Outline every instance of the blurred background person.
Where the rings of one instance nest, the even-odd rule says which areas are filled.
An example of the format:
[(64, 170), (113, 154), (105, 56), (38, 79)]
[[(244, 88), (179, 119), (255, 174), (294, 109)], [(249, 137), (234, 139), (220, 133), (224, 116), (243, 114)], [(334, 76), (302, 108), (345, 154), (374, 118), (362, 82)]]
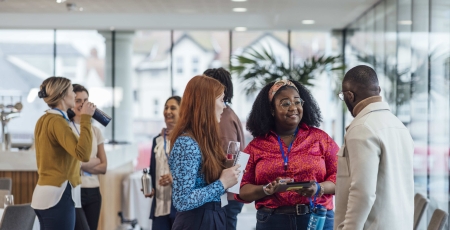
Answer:
[[(97, 229), (100, 214), (102, 199), (99, 186), (100, 186), (98, 176), (100, 174), (105, 174), (107, 167), (107, 160), (104, 145), (104, 138), (99, 128), (92, 126), (91, 131), (93, 135), (92, 144), (92, 150), (89, 162), (81, 163), (81, 211), (77, 211), (77, 214), (84, 215), (90, 229), (92, 230)], [(80, 133), (81, 109), (84, 103), (89, 102), (89, 92), (84, 86), (77, 84), (73, 84), (73, 90), (76, 95), (75, 98), (75, 107), (70, 110), (74, 113), (69, 113), (70, 125), (74, 133), (79, 137)], [(77, 217), (76, 225), (78, 228), (80, 223), (79, 218), (82, 222), (83, 217)]]
[[(226, 154), (228, 147), (230, 141), (240, 142), (240, 150), (242, 151), (245, 146), (245, 140), (243, 132), (242, 124), (240, 120), (233, 110), (229, 105), (233, 97), (233, 85), (230, 73), (223, 68), (222, 68), (204, 70), (204, 75), (211, 77), (219, 81), (223, 85), (225, 86), (224, 94), (224, 98), (225, 108), (223, 111), (219, 125), (220, 127), (220, 138), (222, 142), (222, 148)], [(241, 211), (244, 204), (240, 202), (234, 200), (234, 196), (232, 193), (228, 193), (228, 204), (224, 207), (226, 212), (227, 220), (227, 230), (235, 230), (237, 222), (237, 216)]]
[(226, 201), (225, 190), (237, 183), (239, 165), (225, 169), (225, 163), (226, 157), (221, 144), (219, 130), (220, 117), (225, 107), (224, 102), (224, 87), (218, 80), (205, 76), (196, 76), (189, 81), (184, 92), (183, 101), (180, 107), (180, 118), (172, 133), (171, 140), (171, 151), (169, 163), (173, 178), (173, 203), (178, 212), (172, 230), (226, 229), (226, 213), (221, 207), (221, 197), (225, 196)]
[[(172, 202), (172, 178), (169, 167), (168, 162), (170, 151), (170, 139), (172, 131), (176, 124), (179, 118), (179, 113), (181, 101), (181, 97), (177, 96), (172, 96), (167, 99), (164, 106), (164, 120), (166, 124), (166, 128), (163, 128), (160, 134), (153, 139), (152, 149), (150, 163), (150, 172), (152, 183), (152, 193), (145, 197), (153, 197), (150, 218), (152, 221), (152, 229), (167, 230), (171, 230), (176, 214), (176, 210)], [(155, 182), (158, 177), (158, 184)]]
[[(311, 211), (310, 200), (316, 198), (316, 203), (325, 206), (327, 210), (326, 219), (324, 230), (333, 230), (333, 196), (335, 189), (337, 162), (336, 154), (339, 148), (329, 135), (317, 128), (321, 121), (321, 113), (319, 107), (310, 92), (302, 85), (295, 81), (281, 80), (269, 84), (260, 91), (254, 103), (247, 122), (247, 128), (254, 138), (244, 150), (250, 157), (241, 184), (240, 194), (234, 197), (239, 200), (245, 202), (255, 201), (257, 212), (256, 230), (289, 229), (307, 229)], [(280, 179), (292, 180), (296, 182), (305, 181), (315, 181), (319, 183), (309, 188), (304, 188), (299, 190), (282, 192), (279, 187)]]
[(35, 128), (35, 144), (36, 158), (39, 177), (38, 182), (33, 193), (31, 206), (35, 211), (40, 223), (40, 229), (45, 230), (70, 229), (74, 229), (75, 225), (75, 209), (73, 197), (73, 188), (81, 184), (80, 171), (80, 161), (85, 162), (89, 161), (92, 148), (91, 118), (95, 110), (95, 105), (89, 102), (84, 103), (80, 110), (80, 134), (79, 139), (72, 131), (69, 125), (70, 121), (66, 112), (70, 108), (75, 107), (75, 94), (70, 80), (62, 77), (50, 77), (41, 84), (38, 96), (44, 99), (45, 103), (51, 108), (37, 121)]

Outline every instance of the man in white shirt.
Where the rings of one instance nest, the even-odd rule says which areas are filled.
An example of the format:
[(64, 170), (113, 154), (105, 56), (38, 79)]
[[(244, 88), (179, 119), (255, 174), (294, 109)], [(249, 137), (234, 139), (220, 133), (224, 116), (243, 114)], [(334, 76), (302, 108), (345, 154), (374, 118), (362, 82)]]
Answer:
[(413, 160), (414, 146), (413, 141), (408, 130), (398, 118), (390, 112), (388, 103), (382, 101), (377, 76), (374, 70), (370, 67), (361, 65), (353, 68), (346, 73), (342, 83), (342, 91), (339, 96), (346, 104), (349, 110), (355, 118), (347, 128), (344, 143), (338, 154), (338, 165), (336, 187), (336, 204), (334, 228), (339, 230), (380, 229), (413, 229), (414, 203)]

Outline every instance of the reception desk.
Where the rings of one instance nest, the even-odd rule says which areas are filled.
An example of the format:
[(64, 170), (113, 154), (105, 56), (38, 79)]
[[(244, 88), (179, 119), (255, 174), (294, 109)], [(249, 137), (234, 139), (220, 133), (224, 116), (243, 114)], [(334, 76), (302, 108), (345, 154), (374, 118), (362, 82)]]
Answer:
[[(115, 229), (120, 223), (117, 213), (122, 210), (122, 188), (121, 183), (124, 178), (134, 171), (133, 163), (138, 155), (137, 145), (133, 144), (123, 145), (112, 145), (106, 144), (105, 147), (108, 163), (107, 171), (105, 175), (100, 175), (100, 188), (102, 195), (102, 207), (98, 229)], [(0, 177), (8, 177), (13, 179), (12, 192), (16, 204), (30, 203), (34, 189), (37, 183), (38, 177), (35, 153), (32, 149), (28, 151), (0, 151)]]

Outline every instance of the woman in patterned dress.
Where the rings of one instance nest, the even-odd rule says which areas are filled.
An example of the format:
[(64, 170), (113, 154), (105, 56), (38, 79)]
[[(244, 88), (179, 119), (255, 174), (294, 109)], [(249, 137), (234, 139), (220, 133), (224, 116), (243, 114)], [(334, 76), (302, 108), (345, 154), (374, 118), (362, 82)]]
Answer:
[[(247, 128), (254, 137), (244, 151), (251, 155), (241, 183), (240, 194), (234, 197), (241, 202), (254, 202), (257, 209), (257, 230), (274, 229), (306, 229), (309, 221), (311, 210), (310, 199), (314, 204), (320, 204), (328, 210), (324, 230), (333, 230), (333, 196), (335, 188), (338, 146), (325, 132), (317, 128), (321, 121), (321, 114), (318, 105), (308, 90), (298, 82), (286, 80), (282, 80), (267, 85), (261, 90), (254, 103), (247, 124)], [(293, 191), (281, 191), (279, 184), (281, 179), (298, 182), (303, 181), (313, 181), (318, 182), (311, 187)]]
[(169, 164), (173, 179), (173, 192), (172, 199), (177, 212), (172, 230), (201, 230), (226, 229), (226, 218), (225, 213), (221, 206), (221, 197), (226, 198), (225, 190), (237, 183), (239, 165), (225, 169), (225, 155), (222, 148), (219, 132), (219, 121), (225, 105), (223, 100), (224, 96), (224, 87), (218, 80), (205, 76), (196, 76), (190, 80), (186, 87), (180, 109), (180, 118), (172, 132), (171, 141), (171, 150), (169, 158)]

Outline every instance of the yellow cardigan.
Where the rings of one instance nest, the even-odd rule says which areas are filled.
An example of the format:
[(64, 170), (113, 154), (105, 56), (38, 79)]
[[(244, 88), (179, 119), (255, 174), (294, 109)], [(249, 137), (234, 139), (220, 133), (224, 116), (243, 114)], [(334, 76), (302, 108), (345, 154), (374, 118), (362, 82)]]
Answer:
[(61, 186), (64, 181), (68, 180), (73, 187), (81, 184), (80, 171), (80, 165), (79, 161), (88, 162), (90, 158), (92, 147), (91, 115), (82, 115), (80, 125), (80, 138), (76, 137), (68, 123), (62, 116), (57, 114), (47, 113), (37, 121), (34, 134), (35, 138), (36, 158), (39, 178), (38, 185), (44, 185)]

